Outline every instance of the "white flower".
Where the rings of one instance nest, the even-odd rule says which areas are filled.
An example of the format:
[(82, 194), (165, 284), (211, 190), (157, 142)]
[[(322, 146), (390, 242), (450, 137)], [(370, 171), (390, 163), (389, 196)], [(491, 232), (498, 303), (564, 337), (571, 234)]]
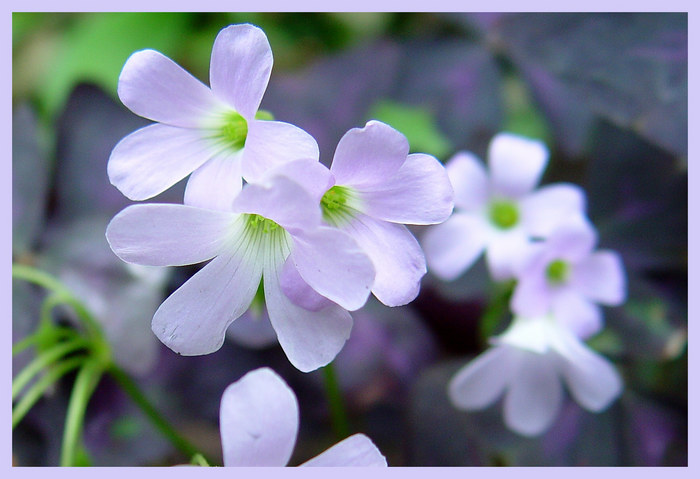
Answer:
[(532, 318), (516, 317), (510, 327), (501, 335), (492, 339), (492, 347), (460, 370), (449, 383), (448, 392), (451, 401), (458, 409), (477, 410), (487, 407), (504, 394), (503, 414), (506, 425), (512, 430), (523, 435), (532, 436), (540, 434), (550, 427), (560, 410), (563, 396), (562, 379), (575, 400), (584, 408), (593, 412), (603, 411), (621, 393), (622, 383), (619, 375), (613, 366), (605, 358), (594, 352), (551, 316)]
[[(286, 383), (275, 372), (268, 368), (261, 368), (248, 373), (244, 377), (227, 387), (222, 397), (220, 412), (220, 431), (222, 443), (224, 466), (286, 466), (290, 459), (296, 442), (299, 424), (299, 412), (296, 396)], [(387, 466), (386, 460), (369, 438), (361, 433), (349, 437), (312, 459), (302, 464), (302, 466)]]
[(118, 93), (121, 100), (133, 113), (157, 122), (138, 130), (124, 138), (115, 147), (108, 162), (108, 174), (111, 182), (125, 195), (133, 200), (144, 200), (159, 194), (190, 174), (185, 193), (185, 204), (223, 210), (230, 209), (230, 197), (240, 190), (242, 177), (249, 181), (256, 181), (269, 169), (284, 162), (304, 158), (318, 158), (318, 147), (314, 139), (300, 128), (284, 122), (272, 121), (258, 110), (270, 76), (273, 60), (269, 43), (263, 31), (253, 25), (243, 24), (226, 27), (217, 35), (212, 51), (210, 67), (210, 89), (168, 58), (153, 50), (142, 50), (131, 55), (124, 66), (119, 79)]
[(502, 132), (493, 138), (488, 151), (488, 174), (478, 158), (467, 152), (459, 152), (445, 165), (454, 189), (455, 210), (452, 216), (442, 224), (428, 229), (422, 241), (429, 267), (437, 276), (447, 280), (454, 279), (468, 269), (484, 251), (491, 275), (496, 281), (511, 278), (533, 239), (547, 238), (562, 221), (584, 216), (585, 196), (579, 186), (563, 183), (553, 184), (535, 190), (548, 160), (548, 151), (542, 142)]
[(547, 240), (532, 247), (517, 274), (517, 281), (511, 300), (511, 308), (514, 314), (531, 317), (551, 313), (560, 322), (571, 330), (580, 338), (585, 339), (598, 332), (603, 327), (603, 315), (599, 304), (614, 306), (622, 304), (626, 296), (626, 285), (624, 269), (619, 254), (608, 250), (594, 251), (597, 240), (596, 232), (588, 222), (576, 222), (563, 226), (551, 235)]

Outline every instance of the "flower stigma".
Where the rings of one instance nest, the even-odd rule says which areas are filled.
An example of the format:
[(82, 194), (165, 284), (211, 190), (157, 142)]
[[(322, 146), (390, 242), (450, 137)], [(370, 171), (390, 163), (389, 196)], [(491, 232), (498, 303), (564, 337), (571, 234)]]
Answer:
[(569, 273), (569, 264), (565, 261), (561, 259), (557, 259), (549, 263), (546, 269), (546, 276), (549, 282), (554, 285), (559, 285), (563, 283), (568, 279)]
[(496, 226), (501, 229), (510, 229), (518, 223), (519, 219), (519, 211), (517, 206), (514, 202), (506, 200), (496, 200), (490, 204), (490, 221)]

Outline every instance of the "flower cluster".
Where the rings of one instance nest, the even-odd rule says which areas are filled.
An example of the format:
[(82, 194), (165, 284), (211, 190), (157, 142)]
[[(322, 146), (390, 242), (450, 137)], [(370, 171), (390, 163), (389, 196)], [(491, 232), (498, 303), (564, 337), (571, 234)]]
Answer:
[(511, 280), (515, 285), (510, 300), (510, 308), (514, 315), (511, 325), (500, 335), (491, 339), (492, 347), (458, 372), (449, 384), (449, 396), (455, 406), (469, 410), (485, 408), (504, 394), (504, 419), (509, 428), (524, 435), (536, 435), (545, 431), (556, 417), (562, 402), (562, 378), (573, 397), (582, 407), (592, 411), (602, 411), (621, 393), (622, 385), (619, 375), (609, 362), (586, 346), (584, 341), (602, 329), (603, 317), (599, 304), (613, 306), (622, 304), (626, 295), (625, 274), (619, 255), (611, 251), (596, 251), (597, 235), (585, 213), (585, 193), (576, 185), (563, 183), (549, 185), (536, 189), (548, 161), (548, 150), (543, 143), (503, 132), (492, 139), (488, 153), (488, 173), (478, 158), (467, 152), (459, 152), (445, 165), (455, 193), (455, 211), (447, 221), (430, 229), (422, 240), (431, 271), (444, 280), (456, 279), (483, 254), (494, 281)]

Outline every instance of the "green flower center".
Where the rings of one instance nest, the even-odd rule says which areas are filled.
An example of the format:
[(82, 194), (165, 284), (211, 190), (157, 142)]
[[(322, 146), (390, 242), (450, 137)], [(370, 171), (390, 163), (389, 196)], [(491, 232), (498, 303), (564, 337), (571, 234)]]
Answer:
[(518, 223), (519, 219), (519, 211), (517, 205), (511, 201), (505, 200), (498, 200), (491, 203), (489, 214), (491, 222), (500, 229), (510, 229)]
[(331, 225), (338, 226), (350, 220), (355, 214), (355, 209), (353, 205), (354, 194), (351, 188), (339, 185), (335, 185), (328, 190), (323, 196), (321, 200), (321, 207), (324, 220)]
[(546, 276), (549, 282), (554, 285), (558, 285), (564, 283), (568, 278), (570, 269), (569, 265), (565, 260), (558, 259), (549, 263), (546, 269)]
[(279, 224), (271, 220), (256, 214), (248, 214), (246, 219), (247, 221), (246, 226), (249, 233), (258, 234), (273, 234), (280, 230), (284, 231)]
[(248, 130), (248, 125), (246, 120), (241, 115), (234, 111), (229, 111), (223, 116), (223, 120), (215, 137), (224, 144), (226, 148), (227, 148), (237, 151), (243, 148), (246, 141)]

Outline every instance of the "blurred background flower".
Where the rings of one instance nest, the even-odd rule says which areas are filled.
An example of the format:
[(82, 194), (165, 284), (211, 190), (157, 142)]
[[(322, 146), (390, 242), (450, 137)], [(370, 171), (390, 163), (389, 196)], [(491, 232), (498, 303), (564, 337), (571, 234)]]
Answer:
[[(110, 151), (123, 136), (148, 123), (123, 107), (116, 97), (117, 78), (130, 53), (146, 47), (163, 52), (206, 83), (212, 41), (223, 26), (248, 21), (262, 27), (270, 41), (276, 63), (261, 108), (306, 130), (318, 140), (322, 161), (328, 166), (341, 135), (373, 118), (388, 123), (408, 137), (412, 152), (428, 152), (444, 162), (461, 149), (485, 159), (488, 142), (497, 132), (508, 131), (545, 141), (551, 154), (542, 184), (563, 181), (578, 184), (586, 191), (589, 217), (599, 232), (599, 247), (619, 252), (628, 275), (628, 300), (623, 306), (605, 309), (606, 327), (587, 344), (613, 361), (626, 384), (621, 398), (600, 415), (581, 410), (568, 398), (551, 428), (541, 436), (524, 439), (502, 425), (500, 403), (479, 412), (458, 411), (449, 403), (446, 386), (460, 366), (486, 349), (485, 339), (503, 331), (508, 319), (507, 308), (493, 308), (504, 293), (492, 284), (482, 259), (455, 281), (445, 283), (428, 273), (415, 302), (392, 310), (374, 302), (354, 314), (353, 334), (335, 364), (350, 415), (351, 432), (366, 432), (392, 465), (687, 465), (687, 94), (687, 15), (681, 13), (605, 14), (181, 13), (13, 13), (13, 261), (46, 268), (67, 283), (101, 321), (125, 369), (136, 351), (143, 357), (129, 369), (149, 397), (180, 432), (214, 458), (220, 455), (217, 406), (225, 387), (256, 367), (269, 366), (282, 376), (300, 399), (301, 429), (291, 464), (297, 464), (336, 443), (318, 373), (303, 374), (290, 367), (275, 341), (254, 349), (229, 341), (215, 355), (181, 358), (155, 340), (149, 325), (157, 305), (196, 271), (195, 267), (156, 272), (132, 271), (105, 250), (104, 230), (110, 217), (130, 203), (108, 182), (106, 166)], [(164, 465), (188, 462), (165, 441), (113, 382), (104, 378), (88, 407), (85, 442), (94, 465)], [(13, 431), (13, 455), (17, 465), (57, 465), (62, 424), (70, 386), (70, 376), (41, 401)], [(33, 331), (43, 292), (16, 280), (13, 284), (13, 342)], [(155, 201), (181, 202), (185, 182), (181, 183)], [(13, 371), (19, 370), (32, 356), (29, 351), (13, 358)], [(71, 321), (69, 314), (56, 310), (56, 321)]]

